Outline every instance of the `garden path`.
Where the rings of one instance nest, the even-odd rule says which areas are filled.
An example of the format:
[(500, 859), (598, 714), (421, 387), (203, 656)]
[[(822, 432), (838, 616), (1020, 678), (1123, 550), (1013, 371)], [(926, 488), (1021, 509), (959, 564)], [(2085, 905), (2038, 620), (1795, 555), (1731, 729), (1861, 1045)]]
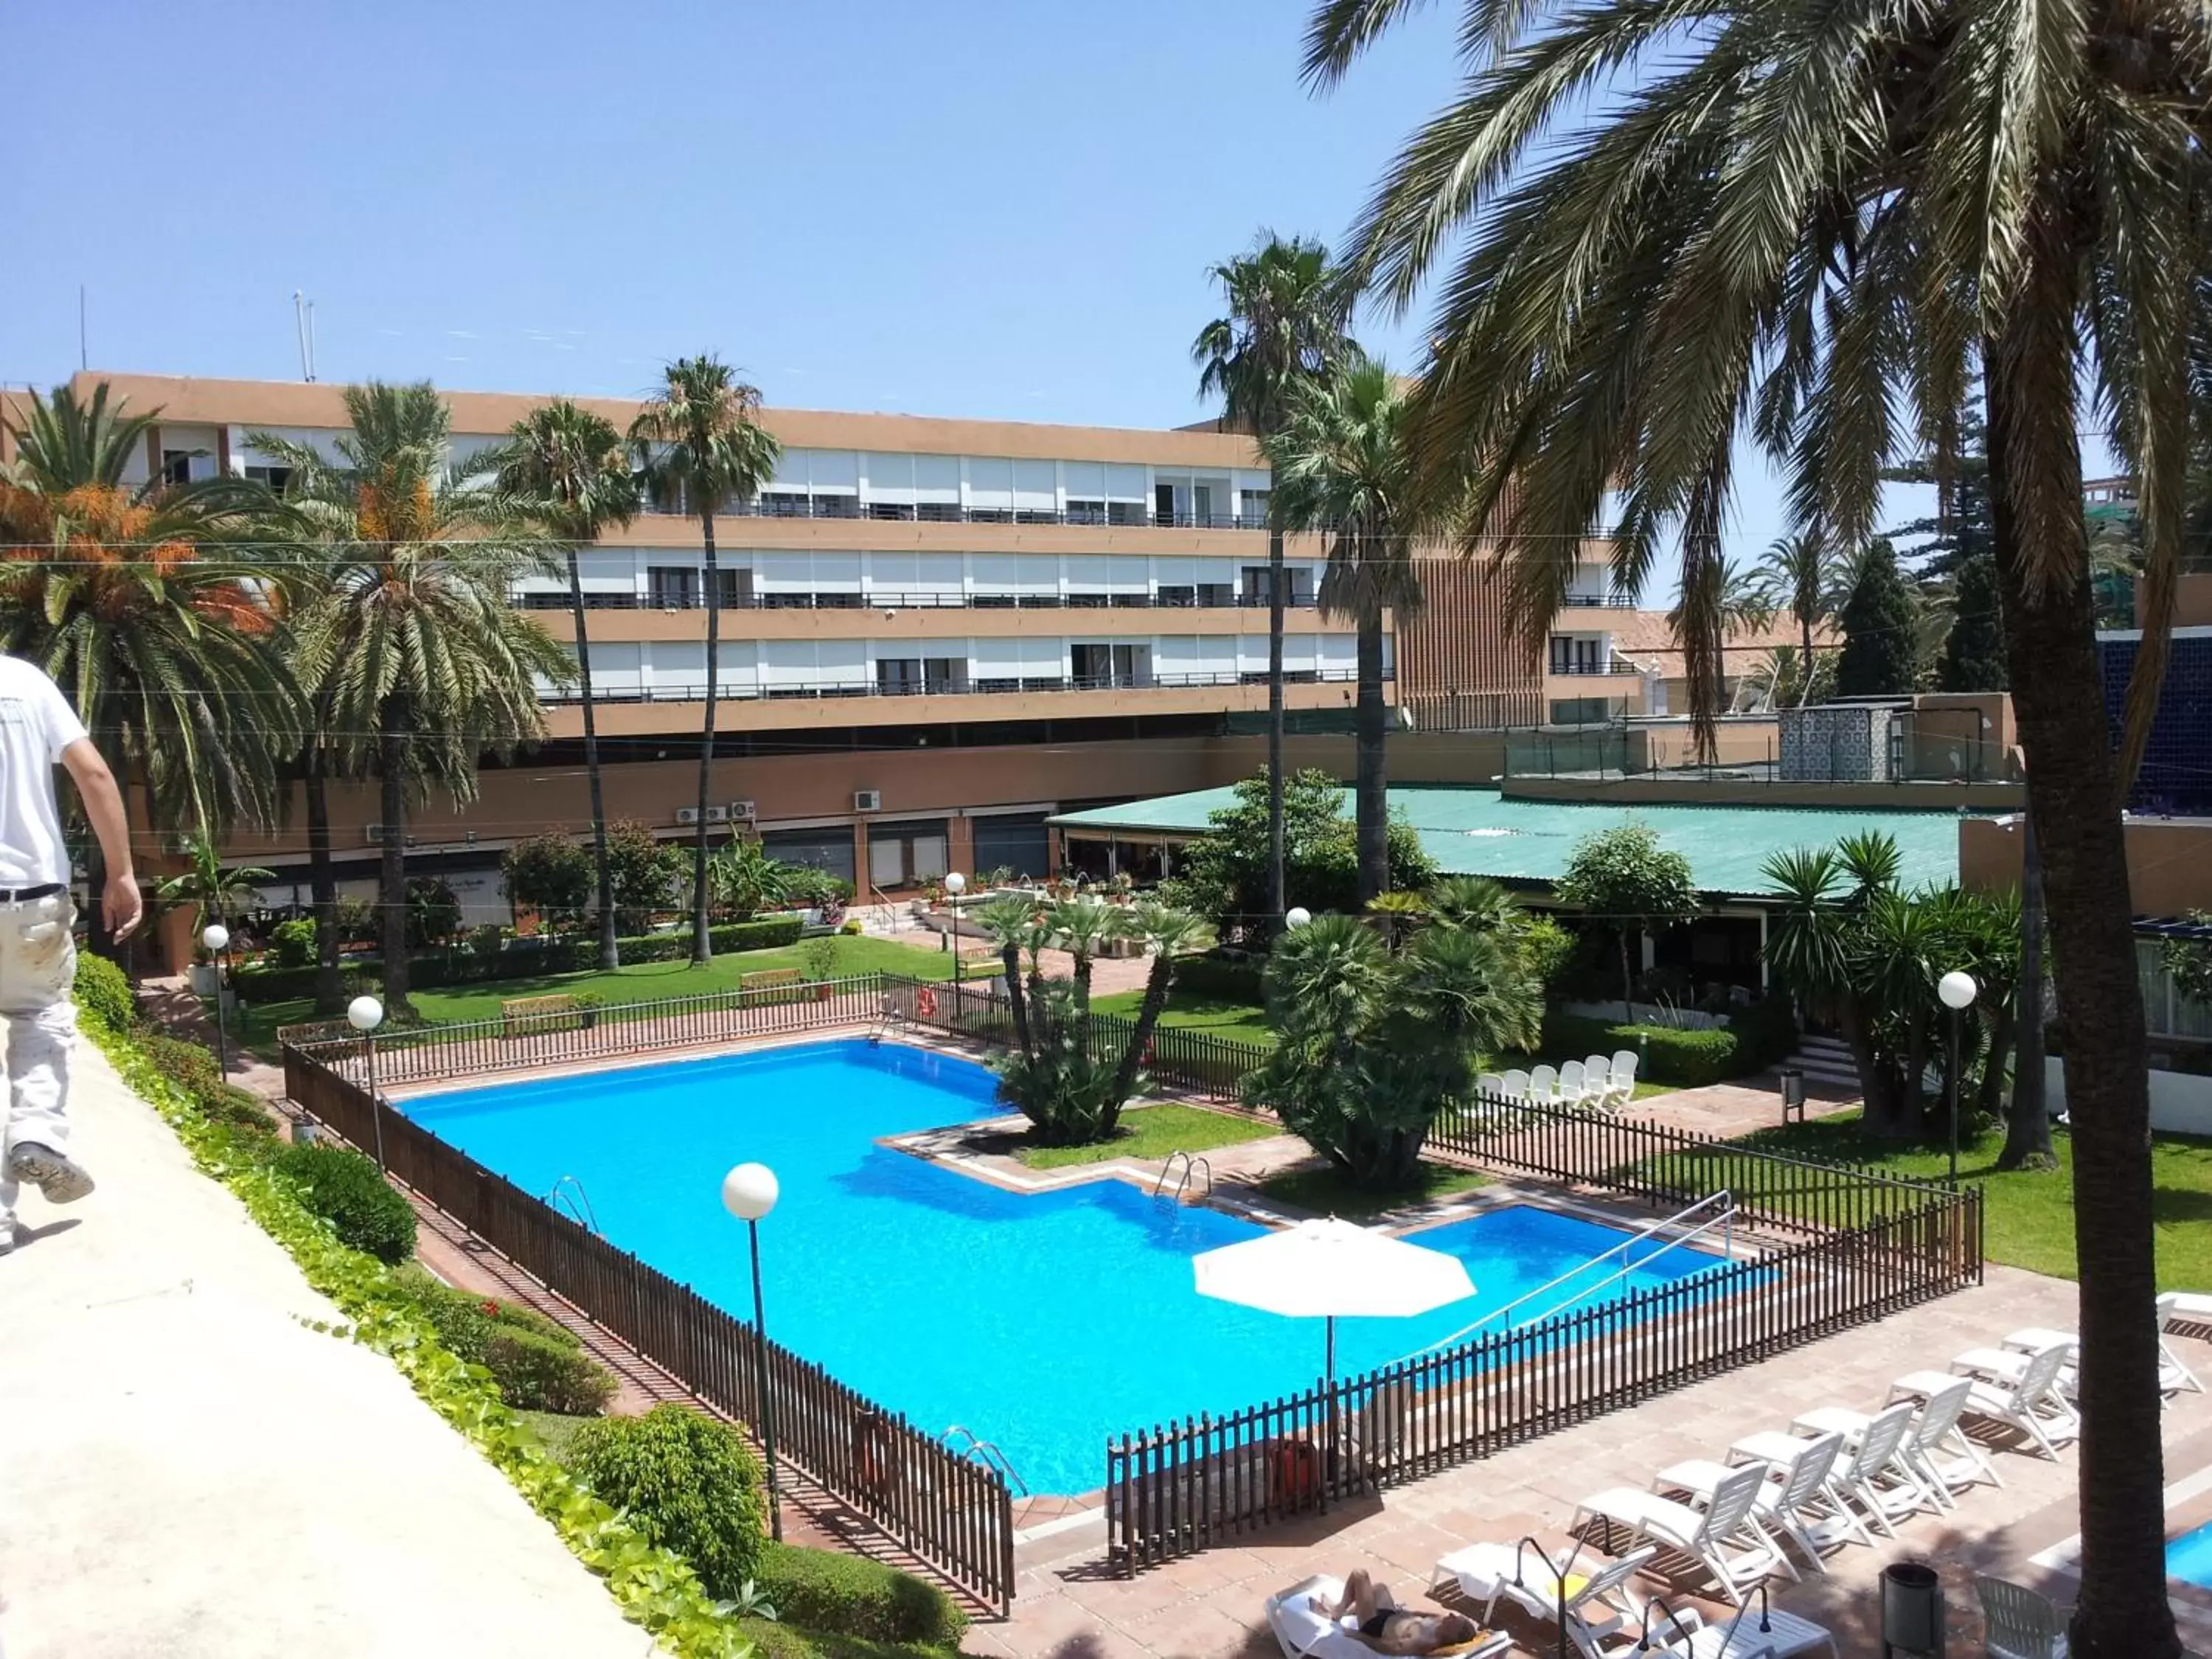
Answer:
[(88, 1043), (79, 1046), (72, 1104), (77, 1152), (101, 1184), (87, 1200), (60, 1210), (27, 1193), (20, 1210), (27, 1237), (0, 1263), (11, 1431), (0, 1452), (0, 1642), (11, 1659), (384, 1659), (400, 1654), (467, 1653), (551, 1659), (636, 1659), (647, 1640), (504, 1478), (425, 1406), (384, 1357), (311, 1328), (340, 1316), (225, 1190), (195, 1170), (175, 1137)]

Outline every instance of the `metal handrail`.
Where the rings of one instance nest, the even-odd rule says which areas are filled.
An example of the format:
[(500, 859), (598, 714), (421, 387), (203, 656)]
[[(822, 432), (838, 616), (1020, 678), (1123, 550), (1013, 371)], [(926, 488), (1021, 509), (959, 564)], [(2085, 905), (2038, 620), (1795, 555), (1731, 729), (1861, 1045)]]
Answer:
[(1169, 1175), (1174, 1171), (1177, 1160), (1182, 1161), (1183, 1173), (1172, 1196), (1179, 1203), (1201, 1167), (1206, 1170), (1206, 1194), (1210, 1197), (1214, 1190), (1214, 1179), (1209, 1159), (1180, 1148), (1170, 1154), (1164, 1163), (1153, 1190), (1153, 1197), (1162, 1195)]
[(604, 1237), (604, 1231), (598, 1223), (587, 1194), (580, 1178), (573, 1174), (563, 1174), (556, 1179), (544, 1200), (548, 1206), (565, 1212), (595, 1235)]
[[(980, 1437), (964, 1425), (956, 1424), (949, 1426), (939, 1437), (939, 1443), (947, 1450), (977, 1462), (997, 1473), (1022, 1497), (1030, 1496), (1029, 1489), (1003, 1451), (995, 1443)], [(953, 1444), (954, 1436), (964, 1437), (966, 1444), (957, 1447)]]
[(1661, 1230), (1717, 1203), (1726, 1204), (1721, 1212), (1685, 1232), (1680, 1237), (1668, 1240), (1639, 1261), (1629, 1261), (1595, 1285), (1583, 1289), (1537, 1316), (1539, 1321), (1587, 1299), (1669, 1250), (1684, 1245), (1717, 1227), (1724, 1230), (1724, 1255), (1733, 1256), (1732, 1224), (1737, 1209), (1729, 1189), (1722, 1189), (1665, 1218), (1641, 1226), (1621, 1242), (1509, 1303), (1486, 1314), (1461, 1330), (1417, 1351), (1407, 1358), (1436, 1352), (1456, 1343), (1491, 1322), (1556, 1288), (1611, 1257), (1628, 1251)]

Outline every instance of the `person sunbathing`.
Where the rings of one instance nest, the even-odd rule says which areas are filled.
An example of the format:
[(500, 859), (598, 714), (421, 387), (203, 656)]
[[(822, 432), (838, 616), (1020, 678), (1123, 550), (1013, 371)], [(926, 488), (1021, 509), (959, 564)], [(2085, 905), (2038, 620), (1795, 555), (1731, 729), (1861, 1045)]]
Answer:
[(1356, 1621), (1357, 1633), (1378, 1652), (1390, 1655), (1419, 1656), (1433, 1654), (1471, 1642), (1479, 1633), (1478, 1627), (1465, 1615), (1455, 1613), (1430, 1613), (1398, 1607), (1386, 1586), (1376, 1583), (1364, 1569), (1353, 1571), (1345, 1580), (1343, 1595), (1333, 1601), (1316, 1593), (1310, 1600), (1314, 1609), (1326, 1617), (1337, 1620), (1349, 1615)]

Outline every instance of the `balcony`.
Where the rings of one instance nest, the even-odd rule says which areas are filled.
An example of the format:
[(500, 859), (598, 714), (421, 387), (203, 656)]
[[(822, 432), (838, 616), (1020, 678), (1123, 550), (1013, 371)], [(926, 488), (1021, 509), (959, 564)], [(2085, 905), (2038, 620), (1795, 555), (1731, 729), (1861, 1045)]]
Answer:
[(1633, 595), (1621, 592), (1594, 593), (1584, 592), (1571, 592), (1562, 597), (1563, 606), (1577, 609), (1589, 608), (1635, 609), (1635, 599)]
[[(1267, 596), (1224, 586), (1199, 589), (1168, 587), (1158, 591), (1079, 593), (961, 592), (891, 590), (757, 592), (725, 601), (722, 611), (846, 610), (978, 610), (1233, 609), (1267, 611)], [(635, 593), (586, 592), (583, 601), (587, 611), (693, 611), (705, 608), (697, 592), (678, 592), (640, 599)], [(518, 610), (567, 612), (571, 603), (567, 592), (537, 590), (514, 594), (512, 601)], [(1310, 589), (1285, 599), (1286, 609), (1313, 610), (1318, 604)]]
[(1548, 665), (1547, 674), (1558, 677), (1602, 677), (1611, 675), (1638, 675), (1642, 672), (1626, 657), (1616, 656), (1604, 663), (1583, 660), (1555, 659)]
[[(980, 507), (941, 502), (865, 501), (854, 495), (805, 495), (787, 492), (766, 492), (750, 500), (727, 500), (715, 509), (718, 517), (793, 520), (801, 519), (1095, 527), (1137, 527), (1258, 531), (1267, 528), (1265, 513), (1229, 514), (1160, 513), (1139, 501), (1075, 501), (1064, 509)], [(686, 506), (646, 504), (642, 510), (648, 516), (690, 516)]]
[[(1268, 678), (1262, 670), (1205, 673), (1089, 674), (1085, 675), (975, 678), (960, 685), (934, 677), (892, 682), (852, 680), (809, 685), (720, 684), (718, 688), (718, 703), (843, 700), (897, 701), (911, 697), (1115, 690), (1158, 690), (1264, 686)], [(593, 706), (703, 702), (706, 689), (703, 673), (700, 678), (625, 690), (594, 689)], [(1358, 676), (1352, 669), (1287, 670), (1284, 677), (1286, 686), (1355, 684)], [(541, 690), (540, 701), (550, 708), (580, 703), (580, 690)]]

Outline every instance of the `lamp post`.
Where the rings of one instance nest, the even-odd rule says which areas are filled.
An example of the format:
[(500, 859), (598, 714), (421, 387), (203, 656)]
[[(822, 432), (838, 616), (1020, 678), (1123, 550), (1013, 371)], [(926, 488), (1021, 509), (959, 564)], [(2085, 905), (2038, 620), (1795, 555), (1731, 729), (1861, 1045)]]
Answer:
[(384, 1018), (384, 1006), (374, 996), (364, 994), (354, 999), (347, 1009), (348, 1022), (364, 1036), (367, 1084), (371, 1108), (376, 1159), (380, 1171), (386, 1168), (381, 1124), (381, 1103), (376, 1089), (374, 1031)]
[(1978, 988), (1972, 976), (1961, 970), (1954, 969), (1943, 975), (1937, 988), (1939, 998), (1949, 1012), (1948, 1054), (1947, 1087), (1949, 1106), (1949, 1185), (1955, 1189), (1958, 1178), (1958, 1147), (1960, 1100), (1960, 1079), (1961, 1016), (1975, 1000)]
[(965, 888), (965, 878), (959, 872), (952, 872), (945, 876), (945, 888), (951, 899), (952, 910), (951, 940), (953, 981), (956, 987), (959, 986), (963, 976), (962, 970), (960, 931), (960, 902)]
[(223, 1078), (228, 1080), (228, 1068), (225, 988), (227, 951), (231, 935), (227, 928), (217, 921), (208, 926), (203, 932), (202, 942), (216, 960), (216, 996), (218, 1031), (218, 1052), (220, 1070)]
[(780, 1184), (773, 1171), (763, 1164), (750, 1162), (733, 1166), (724, 1177), (720, 1194), (726, 1210), (747, 1225), (752, 1283), (756, 1343), (756, 1380), (759, 1428), (763, 1449), (772, 1537), (779, 1542), (782, 1537), (774, 1435), (774, 1414), (770, 1398), (757, 1231), (757, 1223), (773, 1210), (780, 1195)]

